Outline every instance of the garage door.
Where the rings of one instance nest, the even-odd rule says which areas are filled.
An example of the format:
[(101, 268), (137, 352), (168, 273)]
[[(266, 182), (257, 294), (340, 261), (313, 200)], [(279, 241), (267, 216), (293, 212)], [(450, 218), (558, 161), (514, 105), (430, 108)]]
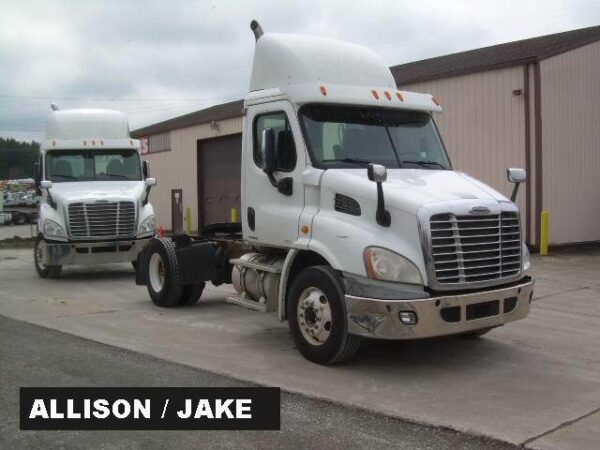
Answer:
[(198, 141), (198, 209), (199, 215), (198, 220), (199, 226), (221, 222), (230, 222), (231, 208), (241, 209), (241, 196), (240, 192), (241, 182), (241, 133), (223, 137)]

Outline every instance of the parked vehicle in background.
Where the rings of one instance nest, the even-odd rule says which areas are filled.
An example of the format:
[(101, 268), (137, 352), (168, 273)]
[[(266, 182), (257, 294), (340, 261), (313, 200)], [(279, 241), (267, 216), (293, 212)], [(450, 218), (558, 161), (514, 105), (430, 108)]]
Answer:
[[(0, 181), (0, 193), (2, 204), (0, 211), (5, 213), (3, 222), (0, 218), (0, 223), (20, 225), (28, 223), (35, 223), (37, 220), (40, 197), (36, 192), (35, 187), (35, 181), (32, 179), (20, 179), (18, 180), (8, 180)], [(11, 217), (7, 219), (6, 214)]]
[[(252, 23), (256, 44), (250, 90), (245, 99), (242, 153), (242, 224), (214, 224), (204, 228), (199, 236), (174, 235), (171, 239), (153, 238), (138, 256), (136, 283), (146, 285), (153, 303), (167, 308), (197, 302), (207, 280), (215, 284), (232, 283), (239, 295), (229, 301), (265, 312), (276, 311), (280, 321), (287, 320), (296, 346), (305, 358), (324, 365), (352, 359), (362, 338), (413, 339), (455, 334), (478, 336), (505, 323), (524, 318), (529, 313), (534, 281), (526, 274), (530, 266), (529, 255), (522, 238), (519, 209), (511, 200), (479, 181), (453, 169), (433, 119), (433, 113), (442, 111), (438, 101), (430, 95), (398, 91), (386, 62), (366, 48), (336, 40), (294, 35), (264, 34), (257, 22)], [(526, 180), (523, 169), (508, 169), (509, 179), (517, 185)]]
[(130, 138), (127, 117), (123, 112), (95, 109), (77, 109), (61, 111), (54, 107), (47, 120), (45, 141), (41, 145), (40, 158), (36, 168), (36, 180), (42, 192), (34, 261), (37, 273), (42, 277), (58, 277), (64, 265), (134, 261), (146, 241), (154, 234), (156, 221), (153, 208), (148, 199), (150, 188), (156, 184), (156, 179), (148, 177), (148, 165), (141, 162), (139, 141)]

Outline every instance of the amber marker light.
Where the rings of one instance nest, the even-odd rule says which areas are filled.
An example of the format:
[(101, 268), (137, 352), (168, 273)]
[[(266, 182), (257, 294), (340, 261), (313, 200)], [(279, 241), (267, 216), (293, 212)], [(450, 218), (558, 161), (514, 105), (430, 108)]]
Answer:
[(404, 98), (402, 94), (398, 91), (396, 94), (397, 99), (403, 102), (404, 100)]
[(375, 90), (371, 90), (371, 92), (374, 98), (378, 100), (379, 98), (379, 93)]
[(432, 100), (435, 105), (439, 107), (440, 105), (440, 100), (436, 97), (432, 97)]
[(301, 232), (304, 234), (308, 234), (309, 230), (309, 227), (305, 225), (301, 227)]
[(391, 101), (392, 98), (390, 92), (386, 91), (384, 93), (387, 99)]
[(327, 94), (327, 90), (325, 86), (321, 85), (320, 87), (320, 91), (323, 96), (326, 96)]

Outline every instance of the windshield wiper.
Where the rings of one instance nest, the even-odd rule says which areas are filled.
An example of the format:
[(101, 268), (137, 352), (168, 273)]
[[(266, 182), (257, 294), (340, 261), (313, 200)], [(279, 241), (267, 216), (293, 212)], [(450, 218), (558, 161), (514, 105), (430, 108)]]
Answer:
[(402, 163), (414, 164), (419, 165), (424, 167), (435, 166), (439, 167), (445, 170), (447, 169), (446, 167), (439, 163), (435, 161), (421, 160), (402, 160)]
[(104, 173), (106, 174), (101, 174), (104, 176), (116, 178), (129, 180), (129, 177), (125, 175), (120, 174), (108, 173)]
[(70, 179), (77, 179), (79, 178), (71, 175), (63, 174), (52, 174), (52, 176), (56, 176), (65, 178)]
[(336, 162), (343, 162), (356, 164), (363, 165), (367, 165), (372, 163), (373, 162), (368, 160), (357, 158), (341, 158), (339, 159), (328, 159), (322, 160), (323, 163)]

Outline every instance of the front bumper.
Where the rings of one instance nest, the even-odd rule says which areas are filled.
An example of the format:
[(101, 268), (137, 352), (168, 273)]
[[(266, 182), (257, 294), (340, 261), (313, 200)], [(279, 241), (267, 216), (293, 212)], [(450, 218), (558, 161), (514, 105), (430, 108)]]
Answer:
[[(348, 295), (345, 296), (347, 312), (349, 333), (371, 338), (404, 340), (458, 334), (485, 328), (499, 326), (509, 322), (521, 319), (528, 315), (533, 294), (534, 281), (526, 277), (518, 283), (505, 287), (461, 294), (404, 300), (385, 300)], [(415, 325), (407, 325), (401, 322), (399, 312), (413, 312), (418, 319)]]
[(99, 264), (107, 263), (128, 262), (135, 261), (138, 254), (150, 237), (146, 238), (119, 241), (93, 242), (42, 242), (43, 248), (43, 261), (45, 265)]

